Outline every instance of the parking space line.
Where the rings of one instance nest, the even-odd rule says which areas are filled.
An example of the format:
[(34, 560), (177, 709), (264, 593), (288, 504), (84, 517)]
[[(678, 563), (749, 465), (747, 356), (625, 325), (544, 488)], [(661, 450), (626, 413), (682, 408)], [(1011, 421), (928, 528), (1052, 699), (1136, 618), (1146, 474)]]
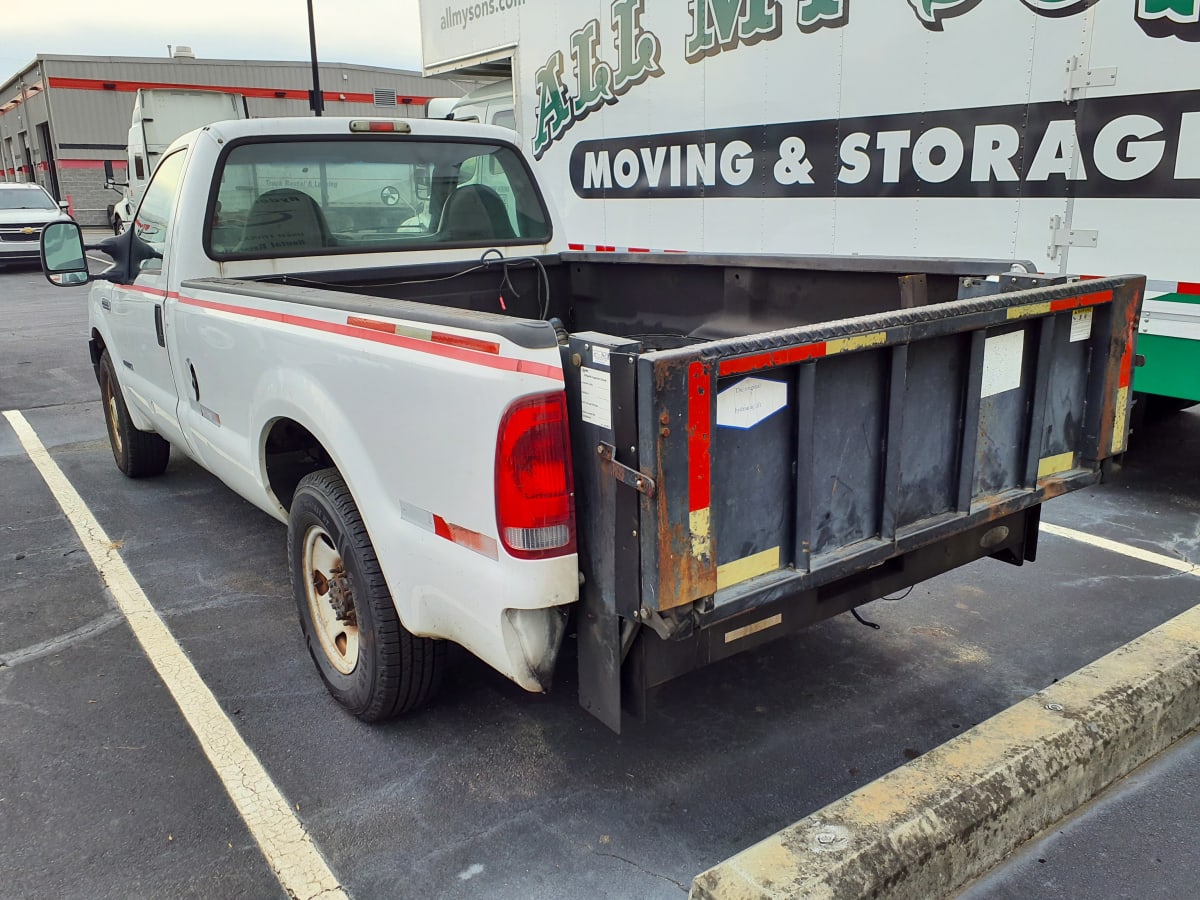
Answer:
[(1172, 569), (1181, 573), (1200, 576), (1200, 565), (1094, 535), (1050, 523), (1042, 522), (1040, 527), (1043, 532), (1090, 545), (1146, 562)]
[(244, 740), (149, 601), (104, 530), (19, 411), (5, 411), (5, 417), (66, 516), (152, 664), (167, 687), (284, 890), (293, 898), (332, 900), (347, 896), (283, 795)]

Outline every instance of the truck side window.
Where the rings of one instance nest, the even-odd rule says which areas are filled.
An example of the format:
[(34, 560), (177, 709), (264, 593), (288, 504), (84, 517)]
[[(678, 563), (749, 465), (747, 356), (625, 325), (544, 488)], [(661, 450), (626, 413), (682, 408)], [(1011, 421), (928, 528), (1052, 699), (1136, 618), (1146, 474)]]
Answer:
[(185, 156), (185, 151), (178, 151), (163, 160), (154, 174), (136, 214), (133, 226), (137, 237), (149, 244), (161, 253), (164, 248), (167, 229), (175, 203)]
[(141, 180), (145, 180), (145, 168), (143, 158), (139, 155), (135, 155), (134, 159), (136, 179)]

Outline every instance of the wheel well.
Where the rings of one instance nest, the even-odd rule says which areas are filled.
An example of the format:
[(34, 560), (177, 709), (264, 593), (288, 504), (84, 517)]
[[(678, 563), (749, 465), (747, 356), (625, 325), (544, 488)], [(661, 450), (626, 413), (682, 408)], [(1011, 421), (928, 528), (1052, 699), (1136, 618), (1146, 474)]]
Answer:
[(93, 329), (91, 333), (91, 337), (89, 342), (90, 356), (94, 368), (98, 367), (100, 359), (106, 348), (104, 341), (98, 330)]
[(290, 509), (295, 490), (301, 479), (310, 473), (334, 466), (332, 458), (318, 440), (303, 426), (291, 419), (281, 418), (273, 423), (267, 435), (264, 449), (266, 474), (270, 488), (281, 505), (286, 509)]

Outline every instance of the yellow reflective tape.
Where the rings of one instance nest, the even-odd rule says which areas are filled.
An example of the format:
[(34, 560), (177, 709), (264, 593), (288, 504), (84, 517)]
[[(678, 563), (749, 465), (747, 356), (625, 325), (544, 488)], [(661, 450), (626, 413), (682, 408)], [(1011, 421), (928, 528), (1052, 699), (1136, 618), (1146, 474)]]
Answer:
[(1116, 453), (1124, 451), (1126, 440), (1126, 431), (1129, 395), (1129, 387), (1123, 387), (1118, 389), (1111, 452)]
[(728, 644), (735, 641), (778, 625), (782, 623), (782, 614), (776, 614), (770, 617), (740, 628), (729, 631), (724, 636), (724, 643)]
[(1068, 452), (1040, 459), (1037, 477), (1042, 479), (1074, 468), (1074, 452)]
[(759, 575), (780, 569), (780, 547), (776, 547), (718, 566), (717, 573), (717, 588), (720, 589), (741, 583)]
[(706, 508), (699, 510), (691, 511), (689, 523), (691, 533), (692, 553), (694, 557), (708, 556), (711, 552), (710, 530), (711, 518), (711, 508)]
[(1051, 311), (1051, 303), (1048, 301), (1043, 303), (1038, 303), (1012, 307), (1007, 310), (1007, 319), (1018, 319), (1032, 316), (1049, 314)]
[(420, 329), (398, 324), (395, 327), (395, 334), (423, 341), (432, 341), (432, 331), (427, 329)]
[(826, 343), (826, 355), (832, 355), (843, 352), (868, 348), (885, 344), (887, 338), (886, 331), (832, 340)]

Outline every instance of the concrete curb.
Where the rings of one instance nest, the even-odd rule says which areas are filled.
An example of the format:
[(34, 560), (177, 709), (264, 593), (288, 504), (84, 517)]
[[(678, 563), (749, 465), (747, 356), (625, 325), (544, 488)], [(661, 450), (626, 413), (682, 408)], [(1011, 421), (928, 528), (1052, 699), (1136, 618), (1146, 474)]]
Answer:
[(1197, 606), (904, 766), (884, 776), (695, 877), (690, 896), (696, 900), (757, 900), (761, 898), (928, 898), (944, 896), (987, 871), (1032, 836), (1056, 822), (1200, 724), (1200, 610)]

